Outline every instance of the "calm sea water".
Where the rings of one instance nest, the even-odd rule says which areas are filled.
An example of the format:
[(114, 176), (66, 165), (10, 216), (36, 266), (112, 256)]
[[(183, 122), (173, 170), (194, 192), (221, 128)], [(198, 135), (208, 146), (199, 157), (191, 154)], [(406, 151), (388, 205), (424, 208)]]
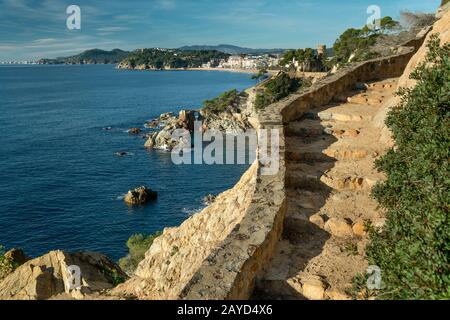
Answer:
[[(0, 243), (9, 248), (21, 247), (31, 256), (37, 256), (54, 249), (99, 251), (116, 260), (127, 253), (125, 242), (131, 234), (142, 232), (151, 233), (169, 226), (177, 226), (202, 205), (201, 200), (208, 193), (218, 193), (232, 187), (248, 166), (209, 166), (205, 165), (179, 166), (172, 164), (169, 153), (144, 150), (144, 139), (125, 133), (131, 127), (143, 127), (144, 121), (157, 117), (164, 112), (197, 107), (204, 101), (232, 88), (243, 89), (255, 84), (248, 74), (221, 72), (138, 72), (117, 70), (111, 65), (92, 66), (0, 66)], [(146, 206), (129, 208), (121, 199), (128, 189), (147, 184), (159, 193), (158, 201)], [(132, 156), (119, 158), (113, 154), (120, 151), (131, 152)], [(106, 127), (112, 127), (111, 131), (101, 130)]]

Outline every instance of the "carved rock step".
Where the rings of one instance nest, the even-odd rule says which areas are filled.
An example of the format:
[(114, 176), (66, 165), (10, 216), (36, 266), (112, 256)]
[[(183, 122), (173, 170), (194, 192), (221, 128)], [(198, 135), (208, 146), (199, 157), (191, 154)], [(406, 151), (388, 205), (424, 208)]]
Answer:
[(371, 121), (375, 116), (377, 112), (378, 108), (375, 108), (366, 104), (348, 103), (336, 105), (330, 105), (320, 109), (323, 109), (316, 114), (322, 120), (330, 120), (346, 122), (353, 121), (365, 121), (363, 120)]
[(257, 279), (255, 291), (253, 298), (260, 300), (270, 299), (293, 300), (304, 300), (304, 299), (300, 292), (290, 285), (288, 282), (290, 275), (291, 263), (293, 262), (291, 254), (294, 247), (286, 240), (282, 240), (278, 244), (273, 258), (266, 272), (263, 277)]
[(333, 162), (336, 160), (359, 160), (378, 156), (381, 152), (377, 149), (379, 144), (369, 143), (362, 139), (337, 139), (331, 136), (325, 136), (324, 138), (313, 141), (315, 142), (305, 141), (298, 137), (286, 137), (286, 152), (287, 160), (302, 162), (309, 162), (313, 161), (318, 162)]
[(305, 189), (313, 191), (318, 191), (325, 190), (325, 186), (320, 179), (322, 175), (321, 171), (314, 174), (310, 174), (303, 172), (296, 172), (289, 172), (286, 177), (286, 186), (289, 188)]
[(309, 174), (302, 172), (290, 172), (286, 178), (286, 183), (288, 188), (293, 188), (304, 189), (314, 191), (325, 191), (328, 189), (332, 189), (341, 191), (350, 190), (359, 190), (370, 191), (377, 182), (382, 180), (381, 178), (376, 176), (363, 177), (359, 176), (353, 176), (346, 174), (342, 174), (338, 176), (333, 176), (327, 173), (324, 174), (319, 172), (315, 174)]
[(379, 105), (383, 103), (383, 101), (387, 98), (384, 96), (375, 96), (365, 93), (363, 94), (359, 94), (355, 96), (351, 97), (349, 97), (347, 101), (351, 103), (363, 104), (374, 105)]
[(319, 138), (325, 135), (330, 135), (336, 138), (344, 138), (348, 137), (353, 138), (357, 137), (360, 133), (360, 130), (346, 126), (345, 125), (345, 129), (341, 124), (340, 128), (335, 122), (325, 122), (318, 120), (313, 120), (307, 119), (305, 120), (297, 121), (289, 123), (286, 127), (286, 136), (295, 136), (305, 138)]
[(381, 180), (374, 177), (368, 177), (350, 176), (336, 177), (325, 175), (319, 180), (329, 187), (339, 191), (348, 190), (361, 190), (370, 191), (377, 182)]
[(374, 89), (378, 90), (382, 90), (384, 92), (389, 92), (391, 93), (396, 90), (398, 82), (398, 79), (396, 78), (391, 78), (393, 79), (389, 79), (382, 81), (371, 83), (366, 84), (367, 88), (370, 90)]

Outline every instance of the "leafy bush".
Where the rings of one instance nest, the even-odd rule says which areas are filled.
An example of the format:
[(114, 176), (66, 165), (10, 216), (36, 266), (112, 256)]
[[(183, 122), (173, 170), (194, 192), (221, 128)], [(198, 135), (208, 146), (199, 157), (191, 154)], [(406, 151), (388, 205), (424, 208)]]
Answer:
[(291, 78), (287, 73), (282, 73), (277, 76), (271, 79), (266, 83), (265, 87), (258, 92), (255, 103), (255, 109), (259, 110), (286, 97), (290, 94), (298, 90), (301, 84), (300, 80), (296, 78)]
[(280, 61), (280, 65), (283, 66), (290, 64), (294, 60), (300, 62), (300, 63), (317, 59), (317, 56), (315, 52), (312, 48), (307, 48), (305, 49), (289, 50), (284, 53)]
[(387, 175), (387, 180), (374, 188), (373, 194), (381, 206), (387, 213), (387, 221), (383, 229), (370, 232), (371, 242), (367, 250), (367, 256), (370, 264), (381, 267), (385, 287), (379, 294), (379, 298), (396, 299), (450, 299), (450, 225), (449, 202), (450, 178), (449, 172), (450, 146), (450, 105), (449, 101), (450, 83), (450, 47), (448, 43), (441, 47), (437, 36), (433, 36), (429, 44), (429, 53), (424, 63), (420, 64), (410, 78), (417, 80), (417, 86), (412, 89), (400, 89), (401, 103), (389, 113), (386, 123), (392, 132), (397, 145), (376, 163), (376, 167)]
[(141, 234), (136, 234), (130, 237), (127, 242), (127, 246), (129, 250), (129, 253), (126, 257), (119, 260), (119, 265), (123, 271), (127, 273), (128, 275), (132, 275), (136, 269), (139, 263), (145, 258), (145, 254), (151, 246), (154, 240), (162, 234), (162, 232), (157, 232), (151, 235)]
[(8, 275), (14, 271), (17, 267), (17, 266), (12, 260), (5, 257), (5, 249), (1, 244), (0, 247), (0, 281), (2, 280)]
[(235, 89), (226, 92), (211, 100), (206, 100), (204, 103), (204, 111), (209, 112), (216, 113), (223, 112), (229, 109), (235, 109), (239, 102), (240, 98), (244, 93), (240, 93)]

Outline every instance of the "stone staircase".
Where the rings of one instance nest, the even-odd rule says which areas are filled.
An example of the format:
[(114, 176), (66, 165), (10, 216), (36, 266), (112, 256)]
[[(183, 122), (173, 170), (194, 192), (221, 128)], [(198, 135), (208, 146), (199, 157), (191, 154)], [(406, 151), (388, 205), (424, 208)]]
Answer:
[(364, 252), (367, 242), (364, 224), (369, 221), (374, 225), (381, 225), (384, 221), (382, 215), (377, 209), (375, 201), (370, 198), (371, 188), (384, 177), (374, 169), (374, 160), (386, 150), (379, 142), (379, 130), (373, 126), (372, 121), (384, 102), (393, 95), (396, 87), (397, 79), (387, 79), (382, 81), (357, 86), (354, 91), (338, 96), (334, 103), (313, 110), (305, 114), (297, 121), (286, 124), (286, 187), (288, 207), (282, 239), (279, 243), (275, 255), (265, 273), (257, 282), (254, 299), (349, 299), (348, 291), (353, 277), (358, 273), (363, 273), (368, 266), (364, 258)]

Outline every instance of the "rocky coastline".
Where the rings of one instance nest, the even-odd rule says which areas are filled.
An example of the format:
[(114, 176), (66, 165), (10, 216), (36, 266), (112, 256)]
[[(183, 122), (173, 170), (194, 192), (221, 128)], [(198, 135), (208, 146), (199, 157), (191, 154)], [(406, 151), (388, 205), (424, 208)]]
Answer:
[[(252, 94), (254, 87), (238, 94), (236, 99), (221, 109), (219, 110), (212, 108), (205, 107), (195, 110), (181, 110), (177, 116), (174, 112), (163, 113), (158, 118), (148, 121), (144, 126), (155, 131), (146, 134), (145, 148), (150, 149), (170, 151), (180, 144), (186, 141), (172, 139), (176, 130), (184, 129), (192, 133), (197, 129), (204, 133), (211, 130), (234, 135), (243, 133), (253, 128), (254, 119), (256, 112), (254, 108), (254, 94)], [(195, 128), (195, 121), (201, 122), (201, 127)]]

